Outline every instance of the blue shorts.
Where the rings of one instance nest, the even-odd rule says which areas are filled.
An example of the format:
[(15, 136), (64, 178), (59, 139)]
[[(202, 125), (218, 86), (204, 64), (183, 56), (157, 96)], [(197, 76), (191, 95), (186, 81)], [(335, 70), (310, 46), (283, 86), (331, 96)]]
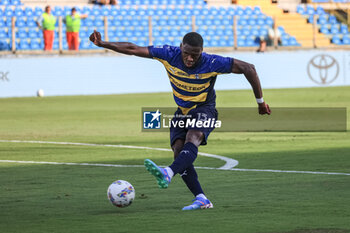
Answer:
[(193, 109), (185, 116), (183, 116), (181, 110), (179, 109), (174, 113), (174, 117), (172, 118), (172, 122), (187, 121), (191, 121), (192, 123), (195, 121), (206, 121), (210, 123), (208, 127), (199, 127), (195, 124), (188, 124), (188, 127), (179, 127), (178, 124), (174, 127), (174, 124), (171, 125), (170, 130), (170, 141), (172, 146), (177, 139), (186, 139), (186, 137), (188, 130), (195, 129), (200, 131), (204, 133), (204, 138), (201, 145), (206, 145), (209, 134), (213, 131), (215, 127), (213, 126), (212, 122), (217, 120), (218, 116), (217, 110), (213, 107), (204, 106), (202, 107), (198, 107)]

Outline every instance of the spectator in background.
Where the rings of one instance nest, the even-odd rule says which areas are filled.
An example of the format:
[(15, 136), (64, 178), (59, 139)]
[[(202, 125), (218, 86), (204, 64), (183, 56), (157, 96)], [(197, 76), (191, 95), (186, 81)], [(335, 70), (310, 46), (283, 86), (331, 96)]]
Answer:
[(56, 17), (55, 17), (51, 14), (51, 10), (50, 6), (46, 6), (45, 8), (45, 12), (38, 18), (37, 22), (36, 22), (39, 28), (43, 31), (44, 45), (44, 50), (52, 50), (54, 38), (54, 33), (56, 21)]
[(267, 42), (268, 46), (273, 46), (274, 44), (274, 40), (276, 36), (277, 44), (280, 45), (281, 45), (281, 34), (282, 34), (280, 30), (281, 29), (276, 28), (276, 30), (272, 29), (274, 28), (269, 28), (268, 31), (268, 40)]
[(259, 47), (257, 51), (258, 53), (262, 53), (266, 51), (266, 48), (267, 44), (265, 39), (262, 35), (262, 37), (258, 38), (259, 43)]
[(78, 51), (79, 49), (79, 33), (81, 22), (81, 20), (89, 16), (87, 14), (83, 14), (81, 15), (76, 12), (76, 8), (72, 8), (71, 13), (71, 15), (67, 15), (63, 20), (63, 21), (66, 25), (66, 37), (68, 45), (69, 50), (74, 50)]

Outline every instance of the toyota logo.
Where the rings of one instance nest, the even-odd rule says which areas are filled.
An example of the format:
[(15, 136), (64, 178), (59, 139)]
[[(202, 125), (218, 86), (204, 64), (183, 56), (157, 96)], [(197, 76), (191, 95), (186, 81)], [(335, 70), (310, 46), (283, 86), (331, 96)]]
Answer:
[(312, 58), (309, 62), (307, 66), (307, 70), (309, 78), (314, 82), (318, 84), (324, 85), (332, 83), (338, 76), (339, 72), (339, 65), (337, 61), (332, 56), (324, 54), (320, 54), (322, 55), (317, 55)]

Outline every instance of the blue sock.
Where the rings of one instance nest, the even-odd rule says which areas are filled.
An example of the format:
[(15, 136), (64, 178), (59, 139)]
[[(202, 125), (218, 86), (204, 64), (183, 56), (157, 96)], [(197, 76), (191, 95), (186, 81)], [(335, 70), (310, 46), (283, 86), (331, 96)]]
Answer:
[(189, 142), (187, 142), (184, 146), (182, 150), (178, 156), (170, 166), (169, 166), (175, 174), (180, 173), (178, 174), (182, 174), (186, 169), (192, 165), (196, 158), (197, 157), (198, 149), (193, 143)]
[(193, 163), (191, 166), (187, 168), (183, 174), (181, 174), (181, 176), (183, 180), (186, 184), (189, 189), (193, 194), (195, 196), (199, 195), (200, 194), (204, 194), (204, 193), (198, 180), (198, 176), (193, 165)]

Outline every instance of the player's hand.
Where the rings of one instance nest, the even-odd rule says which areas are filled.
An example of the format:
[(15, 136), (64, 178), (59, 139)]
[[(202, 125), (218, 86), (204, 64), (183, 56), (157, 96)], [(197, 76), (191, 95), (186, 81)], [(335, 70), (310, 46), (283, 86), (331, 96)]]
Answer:
[(271, 109), (270, 111), (269, 105), (264, 102), (260, 104), (257, 105), (259, 105), (258, 109), (259, 107), (259, 114), (263, 115), (266, 114), (270, 115), (271, 113)]
[(93, 42), (96, 46), (100, 46), (102, 41), (101, 36), (101, 34), (95, 30), (94, 31), (90, 36), (89, 38), (91, 42)]

